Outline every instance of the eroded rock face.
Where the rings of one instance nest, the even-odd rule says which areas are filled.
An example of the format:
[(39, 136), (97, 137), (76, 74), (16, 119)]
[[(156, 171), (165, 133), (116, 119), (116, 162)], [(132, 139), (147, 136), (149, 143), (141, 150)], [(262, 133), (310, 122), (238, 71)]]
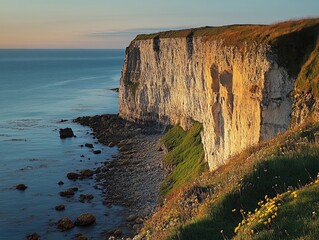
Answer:
[(200, 121), (203, 125), (202, 140), (205, 153), (205, 158), (211, 170), (223, 164), (231, 156), (249, 146), (257, 143), (261, 140), (268, 139), (287, 129), (289, 124), (292, 105), (290, 95), (293, 85), (293, 79), (289, 78), (287, 71), (276, 63), (268, 46), (244, 45), (240, 49), (234, 46), (224, 46), (221, 41), (207, 41), (202, 37), (193, 37), (191, 38), (171, 38), (140, 40), (133, 41), (127, 49), (125, 62), (123, 68), (120, 87), (119, 102), (120, 116), (130, 120), (145, 122), (153, 121), (165, 124), (179, 124), (184, 128), (188, 128), (192, 120)]

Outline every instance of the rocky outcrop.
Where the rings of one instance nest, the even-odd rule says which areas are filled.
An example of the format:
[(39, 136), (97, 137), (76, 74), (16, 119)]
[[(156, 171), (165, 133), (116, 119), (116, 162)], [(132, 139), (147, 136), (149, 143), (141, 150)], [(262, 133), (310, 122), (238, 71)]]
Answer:
[(286, 68), (279, 65), (276, 55), (268, 44), (244, 43), (240, 46), (229, 44), (224, 44), (224, 39), (210, 39), (204, 36), (194, 36), (190, 34), (184, 37), (161, 38), (157, 37), (133, 40), (127, 50), (121, 78), (119, 98), (119, 106), (120, 116), (126, 119), (141, 122), (154, 122), (173, 125), (178, 124), (187, 129), (193, 120), (203, 123), (202, 141), (205, 153), (205, 158), (211, 170), (226, 162), (229, 157), (254, 144), (271, 138), (287, 129), (291, 121), (292, 103), (291, 92), (293, 88), (295, 77), (291, 77)]

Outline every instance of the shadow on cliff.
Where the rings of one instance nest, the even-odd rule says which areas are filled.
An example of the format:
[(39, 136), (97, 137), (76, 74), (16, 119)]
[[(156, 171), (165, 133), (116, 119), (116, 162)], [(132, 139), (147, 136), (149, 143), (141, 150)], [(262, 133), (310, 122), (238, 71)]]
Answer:
[(296, 78), (305, 62), (307, 61), (312, 51), (315, 49), (317, 40), (319, 35), (319, 24), (310, 27), (306, 27), (301, 30), (282, 35), (276, 38), (270, 42), (273, 50), (276, 55), (277, 59), (279, 65), (286, 68), (290, 76)]

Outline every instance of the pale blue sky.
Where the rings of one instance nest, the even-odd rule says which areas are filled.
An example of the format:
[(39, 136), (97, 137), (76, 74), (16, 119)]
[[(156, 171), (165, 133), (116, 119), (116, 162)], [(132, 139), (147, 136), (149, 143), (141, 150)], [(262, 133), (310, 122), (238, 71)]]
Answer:
[(122, 0), (0, 0), (0, 48), (125, 48), (137, 33), (147, 33), (162, 30), (175, 29), (191, 27), (249, 23), (268, 24), (284, 20), (308, 17), (319, 17), (319, 0), (197, 0)]

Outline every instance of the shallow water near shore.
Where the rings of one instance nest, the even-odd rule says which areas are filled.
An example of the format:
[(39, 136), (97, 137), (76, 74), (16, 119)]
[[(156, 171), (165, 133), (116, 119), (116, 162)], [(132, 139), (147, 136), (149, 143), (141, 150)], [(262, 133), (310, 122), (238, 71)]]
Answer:
[[(66, 174), (73, 171), (98, 167), (104, 160), (111, 160), (113, 155), (118, 153), (116, 148), (109, 148), (98, 143), (93, 138), (88, 128), (72, 123), (72, 119), (81, 116), (109, 113), (117, 113), (118, 93), (107, 89), (118, 87), (121, 69), (124, 57), (124, 50), (0, 50), (0, 185), (0, 239), (24, 239), (29, 232), (37, 232), (44, 239), (71, 239), (75, 234), (80, 232), (92, 239), (102, 239), (100, 232), (122, 226), (125, 231), (123, 215), (125, 210), (119, 206), (108, 207), (102, 204), (103, 198), (101, 191), (94, 188), (95, 183), (93, 179), (88, 179), (74, 182), (67, 179)], [(93, 213), (96, 217), (96, 224), (87, 228), (76, 227), (63, 233), (56, 228), (56, 223), (61, 217), (66, 216), (73, 220), (80, 214), (86, 212)], [(71, 127), (77, 137), (61, 140), (59, 136), (59, 128)], [(79, 191), (71, 198), (66, 199), (59, 196), (59, 192), (71, 187), (78, 187)], [(79, 203), (79, 194), (90, 194), (95, 195), (91, 203)], [(91, 149), (79, 146), (86, 143), (93, 143), (96, 149), (103, 150), (100, 155), (93, 154)], [(15, 184), (24, 183), (29, 187), (22, 192), (15, 189)], [(64, 204), (67, 210), (60, 212), (55, 211), (54, 207), (60, 204)], [(61, 186), (57, 184), (61, 179), (65, 184)], [(61, 118), (69, 121), (61, 122)]]

